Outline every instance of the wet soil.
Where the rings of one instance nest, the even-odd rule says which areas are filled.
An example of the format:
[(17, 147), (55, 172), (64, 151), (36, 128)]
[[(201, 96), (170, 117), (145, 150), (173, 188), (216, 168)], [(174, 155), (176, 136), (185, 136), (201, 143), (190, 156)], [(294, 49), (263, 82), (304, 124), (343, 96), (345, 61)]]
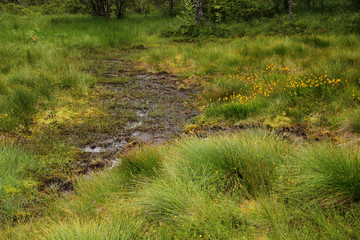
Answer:
[(185, 125), (190, 123), (194, 116), (198, 116), (199, 112), (196, 106), (198, 101), (199, 86), (187, 86), (185, 81), (172, 74), (164, 72), (151, 73), (137, 68), (134, 62), (123, 60), (119, 57), (96, 56), (92, 59), (87, 59), (89, 66), (87, 71), (92, 73), (98, 80), (98, 85), (94, 88), (92, 105), (102, 109), (107, 115), (100, 118), (95, 118), (80, 125), (68, 127), (64, 132), (75, 146), (80, 150), (77, 173), (86, 174), (94, 169), (114, 166), (120, 163), (119, 154), (137, 145), (146, 144), (161, 144), (179, 136)]

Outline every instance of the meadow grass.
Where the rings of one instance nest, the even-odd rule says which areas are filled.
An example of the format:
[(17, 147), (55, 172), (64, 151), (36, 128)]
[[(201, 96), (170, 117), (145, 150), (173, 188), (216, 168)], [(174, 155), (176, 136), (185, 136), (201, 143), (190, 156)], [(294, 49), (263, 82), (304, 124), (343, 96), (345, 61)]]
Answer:
[(2, 167), (0, 171), (0, 200), (1, 204), (0, 211), (0, 219), (2, 223), (15, 221), (28, 217), (29, 213), (34, 211), (28, 211), (30, 206), (32, 206), (36, 200), (38, 194), (37, 187), (37, 182), (34, 178), (34, 171), (36, 171), (40, 168), (40, 164), (34, 155), (27, 153), (20, 149), (14, 146), (1, 146), (0, 151), (0, 162)]
[[(266, 131), (246, 131), (242, 134), (185, 139), (163, 147), (146, 147), (134, 150), (122, 156), (122, 164), (114, 169), (84, 177), (72, 175), (69, 169), (75, 150), (50, 135), (54, 133), (44, 131), (41, 148), (26, 151), (17, 146), (5, 145), (0, 148), (0, 161), (4, 167), (0, 172), (0, 217), (4, 230), (0, 234), (0, 238), (13, 239), (225, 239), (358, 239), (360, 235), (357, 225), (360, 214), (359, 201), (359, 156), (357, 147), (339, 146), (328, 144), (301, 144), (287, 142)], [(91, 91), (97, 80), (84, 71), (90, 67), (84, 59), (105, 53), (109, 56), (119, 57), (119, 50), (146, 48), (141, 52), (132, 52), (123, 58), (139, 61), (150, 70), (164, 70), (188, 77), (194, 82), (203, 84), (204, 115), (206, 119), (236, 120), (259, 116), (260, 123), (284, 119), (288, 125), (297, 123), (336, 128), (346, 127), (354, 132), (358, 132), (358, 113), (347, 114), (358, 107), (360, 97), (359, 78), (359, 34), (354, 32), (351, 13), (342, 12), (330, 17), (330, 13), (318, 14), (306, 13), (289, 24), (284, 16), (227, 24), (233, 37), (221, 39), (197, 39), (187, 42), (182, 39), (161, 39), (160, 33), (176, 24), (177, 20), (152, 15), (145, 17), (134, 15), (122, 20), (93, 18), (88, 16), (16, 16), (1, 14), (0, 31), (0, 126), (2, 133), (12, 130), (30, 130), (33, 122), (39, 121), (36, 114), (67, 98), (69, 105)], [(72, 195), (57, 197), (50, 191), (45, 197), (38, 190), (41, 179), (60, 175), (73, 180), (76, 189)]]
[(142, 16), (133, 16), (124, 20), (108, 20), (86, 16), (44, 16), (40, 17), (30, 15), (16, 16), (1, 14), (2, 21), (0, 23), (1, 32), (0, 63), (0, 116), (7, 115), (1, 122), (1, 128), (6, 131), (13, 129), (20, 125), (27, 127), (31, 123), (33, 115), (57, 101), (55, 96), (61, 95), (65, 91), (69, 91), (76, 95), (80, 95), (89, 91), (94, 84), (94, 78), (82, 70), (86, 68), (83, 61), (78, 62), (78, 58), (86, 58), (91, 51), (105, 51), (113, 46), (122, 49), (142, 46), (158, 34), (162, 28), (166, 28), (172, 22), (168, 19), (149, 16), (145, 22)]
[(298, 201), (308, 203), (313, 201), (318, 205), (346, 204), (350, 202), (358, 202), (360, 197), (359, 193), (360, 175), (360, 161), (358, 147), (336, 147), (329, 145), (318, 145), (306, 148), (298, 153), (294, 164), (289, 166), (297, 177), (292, 178), (291, 186), (290, 197)]
[(205, 87), (206, 114), (208, 118), (221, 116), (226, 119), (244, 119), (257, 115), (261, 115), (263, 119), (272, 119), (284, 113), (295, 123), (307, 124), (312, 125), (310, 118), (315, 115), (319, 115), (319, 124), (326, 127), (339, 125), (343, 113), (350, 111), (358, 106), (359, 82), (360, 71), (357, 66), (360, 60), (360, 56), (356, 50), (360, 44), (359, 36), (355, 34), (345, 35), (335, 35), (331, 34), (317, 35), (270, 36), (266, 37), (262, 36), (248, 37), (210, 41), (200, 40), (194, 43), (166, 44), (160, 48), (148, 49), (149, 54), (141, 58), (150, 64), (156, 64), (159, 69), (166, 69), (194, 79), (209, 79)]
[[(147, 170), (154, 168), (154, 148), (139, 149), (122, 156), (128, 163), (124, 166), (120, 165), (114, 169), (83, 178), (78, 179), (75, 193), (54, 201), (46, 211), (45, 216), (6, 230), (0, 236), (6, 236), (11, 239), (94, 239), (98, 238), (117, 239), (121, 238), (128, 239), (254, 239), (258, 238), (277, 239), (331, 239), (358, 238), (360, 233), (357, 227), (360, 212), (356, 182), (360, 172), (358, 165), (359, 161), (358, 148), (328, 144), (295, 144), (280, 139), (269, 131), (249, 131), (226, 136), (215, 136), (205, 139), (192, 138), (183, 140), (162, 148), (156, 172)], [(137, 174), (130, 174), (124, 170)]]

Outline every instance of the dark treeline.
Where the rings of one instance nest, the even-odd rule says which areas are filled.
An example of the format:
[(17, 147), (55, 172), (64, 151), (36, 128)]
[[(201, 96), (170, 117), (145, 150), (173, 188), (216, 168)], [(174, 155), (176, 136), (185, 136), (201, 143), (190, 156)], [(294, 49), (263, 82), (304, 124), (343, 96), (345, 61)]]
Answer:
[(326, 11), (338, 8), (350, 10), (358, 10), (360, 7), (360, 0), (342, 0), (338, 1), (332, 0), (0, 0), (0, 9), (12, 12), (22, 8), (38, 8), (41, 12), (46, 14), (59, 13), (89, 13), (95, 16), (99, 16), (107, 18), (114, 16), (121, 18), (125, 16), (126, 12), (137, 12), (145, 15), (155, 11), (161, 11), (171, 16), (182, 14), (193, 15), (194, 22), (199, 23), (204, 19), (215, 22), (234, 20), (247, 20), (255, 18), (270, 17), (283, 12), (289, 12), (292, 19), (292, 11), (319, 11)]

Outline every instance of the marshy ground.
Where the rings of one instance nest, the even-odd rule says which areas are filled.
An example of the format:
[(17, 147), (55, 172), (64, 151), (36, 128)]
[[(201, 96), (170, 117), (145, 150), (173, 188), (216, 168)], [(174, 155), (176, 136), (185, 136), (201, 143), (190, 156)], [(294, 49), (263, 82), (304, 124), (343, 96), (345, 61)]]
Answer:
[[(110, 53), (96, 53), (82, 59), (86, 66), (83, 70), (93, 75), (97, 83), (87, 97), (87, 109), (95, 109), (94, 114), (78, 114), (75, 120), (71, 118), (63, 124), (57, 125), (53, 123), (41, 126), (42, 131), (34, 130), (30, 135), (33, 140), (43, 142), (51, 139), (59, 139), (72, 150), (72, 159), (68, 171), (72, 171), (73, 176), (86, 175), (107, 167), (113, 167), (121, 163), (120, 154), (130, 150), (139, 145), (156, 144), (164, 144), (181, 136), (185, 127), (193, 122), (193, 118), (199, 114), (199, 98), (200, 86), (193, 84), (188, 86), (185, 79), (179, 78), (175, 75), (164, 72), (148, 72), (131, 61), (122, 59), (128, 52), (119, 50), (115, 50)], [(73, 190), (73, 180), (66, 178), (61, 178), (56, 174), (43, 179), (43, 190), (53, 188), (66, 193)], [(56, 122), (60, 116), (59, 111), (55, 107), (55, 112), (49, 111), (41, 117), (48, 120), (52, 119)], [(34, 143), (28, 144), (33, 147)]]
[[(352, 12), (342, 12), (340, 21), (327, 13), (299, 16), (305, 23), (295, 20), (293, 25), (286, 25), (287, 16), (248, 22), (231, 23), (234, 38), (164, 39), (161, 32), (171, 28), (178, 19), (161, 16), (130, 16), (122, 20), (93, 18), (89, 16), (25, 16), (1, 15), (0, 51), (0, 165), (0, 228), (0, 238), (9, 239), (306, 239), (359, 239), (358, 221), (360, 214), (359, 195), (360, 181), (359, 142), (360, 124), (359, 52), (360, 38), (358, 33), (349, 33), (346, 27), (351, 20)], [(320, 27), (325, 33), (313, 35)]]
[(114, 162), (117, 155), (123, 151), (139, 144), (162, 144), (181, 135), (183, 129), (199, 111), (197, 107), (198, 101), (199, 88), (195, 86), (185, 86), (184, 81), (171, 74), (164, 72), (151, 73), (137, 68), (134, 62), (122, 60), (121, 56), (128, 53), (124, 52), (112, 53), (108, 56), (99, 54), (85, 61), (91, 62), (87, 70), (96, 77), (100, 79), (94, 90), (94, 100), (91, 104), (106, 111), (106, 116), (100, 116), (96, 121), (104, 127), (95, 127), (86, 123), (80, 126), (73, 126), (67, 130), (71, 139), (75, 139), (80, 149), (90, 156), (104, 158), (106, 166)]

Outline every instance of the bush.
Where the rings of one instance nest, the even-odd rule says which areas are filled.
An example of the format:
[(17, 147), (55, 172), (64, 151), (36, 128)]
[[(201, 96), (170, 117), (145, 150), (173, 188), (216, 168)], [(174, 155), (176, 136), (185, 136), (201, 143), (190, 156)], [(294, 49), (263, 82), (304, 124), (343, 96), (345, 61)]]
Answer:
[(349, 30), (352, 32), (356, 33), (360, 33), (360, 14), (358, 13), (357, 13), (352, 17), (351, 22), (349, 26)]
[(246, 0), (223, 0), (219, 1), (209, 1), (206, 7), (206, 12), (209, 20), (216, 22), (227, 20), (236, 20), (234, 21), (243, 20), (248, 20), (256, 18), (269, 17), (273, 16), (275, 13), (275, 8), (271, 5), (266, 5), (262, 2)]
[(302, 20), (296, 19), (294, 19), (290, 21), (286, 21), (286, 22), (281, 24), (275, 31), (279, 34), (289, 35), (296, 34), (305, 33), (307, 29), (307, 24)]
[(163, 31), (161, 35), (163, 36), (161, 37), (182, 37), (191, 38), (206, 37), (213, 36), (218, 38), (222, 38), (229, 37), (230, 33), (230, 31), (229, 30), (218, 25), (206, 26), (205, 26), (193, 24), (191, 25), (182, 25), (176, 29), (175, 30)]
[(17, 15), (24, 15), (25, 13), (25, 12), (22, 6), (21, 6), (17, 4), (11, 3), (7, 3), (9, 4), (2, 4), (0, 9), (1, 11)]

